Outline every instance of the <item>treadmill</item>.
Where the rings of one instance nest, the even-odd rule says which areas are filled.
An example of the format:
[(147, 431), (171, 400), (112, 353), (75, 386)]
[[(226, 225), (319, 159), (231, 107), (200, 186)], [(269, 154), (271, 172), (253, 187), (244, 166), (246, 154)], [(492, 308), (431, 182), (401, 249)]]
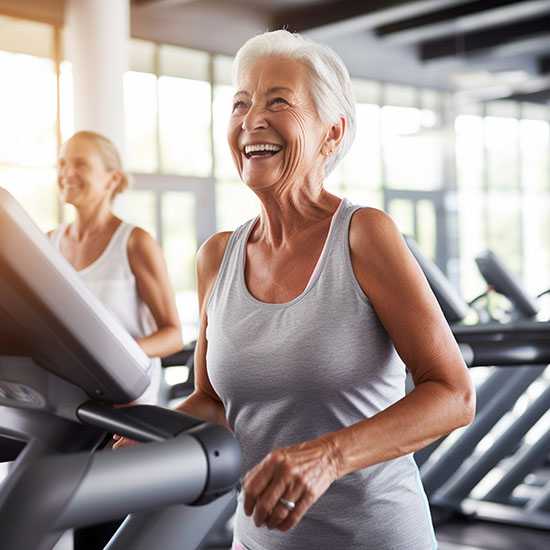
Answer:
[[(474, 422), (460, 433), (435, 459), (429, 459), (445, 438), (416, 453), (415, 458), (419, 464), (424, 485), (429, 498), (432, 514), (442, 549), (477, 548), (501, 550), (521, 548), (550, 548), (550, 483), (542, 481), (536, 493), (530, 499), (519, 499), (513, 492), (546, 461), (550, 449), (550, 433), (546, 434), (532, 446), (522, 445), (524, 436), (550, 408), (550, 389), (548, 385), (540, 394), (494, 443), (491, 447), (480, 452), (476, 446), (515, 404), (531, 383), (542, 377), (550, 358), (550, 323), (534, 321), (537, 313), (536, 302), (524, 292), (519, 283), (492, 252), (487, 251), (475, 260), (491, 288), (504, 294), (515, 307), (514, 320), (505, 324), (493, 322), (471, 326), (459, 324), (465, 305), (457, 300), (457, 293), (437, 267), (424, 257), (412, 239), (406, 238), (409, 246), (424, 272), (442, 308), (469, 367), (499, 365), (477, 390), (478, 406)], [(497, 466), (505, 465), (504, 473), (489, 491), (480, 498), (471, 497), (472, 490)]]
[[(0, 485), (0, 547), (4, 550), (51, 550), (66, 530), (128, 516), (106, 547), (110, 550), (190, 550), (198, 547), (218, 518), (233, 501), (240, 473), (240, 449), (233, 435), (223, 427), (206, 423), (181, 413), (149, 405), (123, 406), (140, 396), (148, 385), (150, 360), (110, 313), (99, 303), (62, 256), (58, 254), (12, 196), (0, 186), (0, 461), (12, 463), (9, 474)], [(119, 450), (96, 450), (108, 433), (114, 432), (144, 443)]]

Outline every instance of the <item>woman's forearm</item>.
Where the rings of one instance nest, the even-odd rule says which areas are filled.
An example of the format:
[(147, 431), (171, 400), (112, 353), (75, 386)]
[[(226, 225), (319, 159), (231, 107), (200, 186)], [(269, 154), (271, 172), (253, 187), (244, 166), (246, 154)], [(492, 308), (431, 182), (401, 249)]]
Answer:
[(322, 438), (328, 442), (333, 454), (340, 477), (357, 470), (419, 450), (433, 441), (459, 427), (467, 425), (472, 421), (475, 410), (475, 396), (468, 392), (464, 393), (452, 389), (439, 382), (427, 381), (419, 385), (405, 397), (387, 409), (370, 418), (344, 429), (328, 434)]
[(181, 350), (183, 346), (183, 342), (180, 328), (175, 326), (166, 326), (148, 336), (137, 339), (137, 342), (145, 353), (150, 357), (158, 357), (162, 358), (168, 356)]
[(231, 429), (227, 421), (224, 408), (221, 402), (201, 392), (195, 391), (182, 403), (176, 407), (176, 410), (202, 420), (223, 426), (229, 429)]

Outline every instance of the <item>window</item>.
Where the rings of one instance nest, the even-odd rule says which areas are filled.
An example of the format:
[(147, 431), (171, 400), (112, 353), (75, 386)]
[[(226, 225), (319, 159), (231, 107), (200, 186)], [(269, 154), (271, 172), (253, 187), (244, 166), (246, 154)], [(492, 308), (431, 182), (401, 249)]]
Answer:
[(124, 83), (125, 125), (127, 159), (126, 166), (130, 171), (149, 173), (158, 172), (159, 164), (158, 158), (157, 105), (157, 79), (154, 74), (130, 71), (125, 74)]

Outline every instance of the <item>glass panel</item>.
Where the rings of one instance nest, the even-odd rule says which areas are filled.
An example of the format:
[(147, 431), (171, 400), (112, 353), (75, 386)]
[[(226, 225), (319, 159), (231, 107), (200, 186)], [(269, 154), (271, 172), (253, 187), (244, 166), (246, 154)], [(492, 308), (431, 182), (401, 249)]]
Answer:
[(377, 105), (360, 104), (356, 106), (357, 129), (356, 138), (351, 148), (340, 164), (340, 177), (346, 185), (364, 186), (370, 189), (378, 189), (381, 185), (380, 137), (380, 109)]
[(356, 103), (379, 104), (381, 101), (381, 90), (382, 86), (380, 83), (368, 80), (360, 79), (352, 79), (352, 86), (355, 97)]
[(508, 192), (490, 192), (488, 195), (488, 230), (489, 246), (501, 259), (509, 269), (516, 273), (516, 275), (521, 276), (522, 259), (521, 250), (521, 199), (520, 194)]
[(225, 56), (221, 55), (217, 55), (213, 57), (214, 73), (214, 80), (215, 84), (231, 86), (232, 84), (232, 71), (233, 57)]
[(210, 107), (210, 84), (206, 82), (169, 77), (159, 77), (159, 112), (161, 159), (161, 170), (166, 173), (208, 176), (211, 172), (211, 160), (210, 127), (211, 120)]
[[(523, 216), (524, 230), (524, 278), (526, 286), (534, 296), (550, 287), (550, 193), (529, 193), (524, 197), (523, 210), (527, 214)], [(550, 303), (544, 301), (549, 307)], [(550, 313), (550, 309), (546, 312)]]
[(546, 190), (550, 189), (550, 126), (548, 122), (533, 120), (520, 120), (520, 127), (521, 153), (521, 171), (522, 187), (526, 189), (539, 190)]
[(526, 119), (535, 120), (539, 120), (548, 121), (550, 118), (550, 111), (548, 108), (548, 106), (530, 103), (521, 103), (521, 118)]
[(124, 77), (125, 134), (126, 138), (127, 164), (129, 170), (139, 172), (154, 172), (158, 170), (157, 140), (157, 78), (153, 74), (134, 72), (127, 72)]
[(457, 184), (459, 189), (479, 189), (483, 188), (483, 175), (484, 155), (483, 132), (483, 121), (482, 117), (469, 115), (459, 115), (455, 121), (456, 143), (456, 158)]
[(48, 168), (17, 167), (0, 164), (0, 186), (8, 190), (27, 212), (43, 232), (56, 228), (58, 221), (57, 175), (55, 169)]
[(441, 109), (443, 100), (442, 95), (440, 92), (429, 90), (421, 90), (420, 95), (421, 105), (423, 109), (429, 109), (436, 112)]
[(162, 45), (160, 48), (160, 74), (166, 76), (181, 77), (186, 79), (202, 81), (209, 81), (209, 54), (205, 52), (168, 45)]
[(220, 181), (216, 186), (217, 231), (232, 231), (242, 224), (258, 215), (260, 211), (260, 207), (259, 200), (253, 192), (242, 182), (226, 181)]
[(355, 186), (349, 186), (341, 190), (341, 193), (335, 193), (340, 196), (344, 196), (354, 204), (363, 206), (376, 208), (382, 210), (383, 208), (383, 195), (382, 191), (376, 191), (368, 190), (363, 187)]
[(459, 238), (460, 254), (460, 279), (462, 294), (466, 300), (470, 300), (484, 291), (486, 286), (475, 264), (474, 258), (487, 247), (484, 228), (485, 212), (484, 208), (485, 196), (475, 192), (468, 191), (458, 193)]
[(72, 63), (65, 61), (61, 63), (60, 72), (60, 116), (61, 136), (62, 142), (67, 141), (74, 133), (74, 89), (73, 84)]
[(16, 164), (34, 166), (55, 166), (57, 153), (56, 132), (57, 108), (57, 89), (54, 63), (50, 60), (19, 54), (0, 52), (0, 73), (2, 77), (1, 89), (2, 97), (0, 104), (0, 118), (2, 131), (0, 133), (0, 162), (8, 162)]
[(487, 102), (486, 113), (487, 115), (493, 117), (501, 117), (518, 118), (519, 112), (519, 104), (514, 101), (502, 100)]
[(156, 206), (156, 199), (154, 191), (142, 190), (131, 190), (131, 189), (116, 198), (114, 208), (116, 214), (126, 221), (143, 228), (154, 237), (158, 239), (155, 220)]
[(26, 54), (50, 59), (53, 55), (53, 42), (54, 30), (53, 26), (47, 24), (4, 16), (0, 16), (0, 50)]
[(422, 129), (422, 120), (425, 115), (419, 109), (399, 107), (392, 107), (384, 106), (382, 112), (383, 144), (386, 182), (387, 186), (393, 188), (422, 190), (439, 188), (442, 182), (444, 134), (433, 130)]
[(392, 199), (389, 203), (388, 212), (395, 221), (401, 232), (402, 233), (416, 238), (415, 231), (415, 206), (414, 202), (406, 199)]
[(234, 90), (232, 86), (224, 85), (216, 85), (214, 89), (213, 116), (213, 128), (215, 163), (215, 176), (224, 179), (239, 179), (238, 173), (231, 154), (227, 139), (227, 133), (232, 107), (232, 101)]
[(384, 87), (384, 104), (387, 105), (407, 107), (414, 107), (418, 106), (419, 92), (413, 87), (389, 84)]
[(129, 42), (129, 70), (144, 73), (155, 73), (155, 57), (156, 45), (152, 42), (136, 39), (131, 39)]
[(416, 207), (417, 209), (417, 241), (422, 252), (434, 262), (436, 258), (436, 214), (434, 204), (428, 200), (419, 200)]
[(167, 192), (162, 195), (163, 248), (171, 283), (176, 295), (176, 300), (181, 321), (184, 341), (188, 341), (197, 337), (199, 321), (199, 315), (195, 279), (195, 258), (197, 247), (195, 211), (195, 198), (191, 193), (179, 192)]
[(518, 120), (510, 118), (490, 117), (485, 117), (485, 129), (488, 170), (488, 184), (490, 188), (499, 189), (513, 189), (519, 187), (519, 146), (518, 137), (519, 125)]

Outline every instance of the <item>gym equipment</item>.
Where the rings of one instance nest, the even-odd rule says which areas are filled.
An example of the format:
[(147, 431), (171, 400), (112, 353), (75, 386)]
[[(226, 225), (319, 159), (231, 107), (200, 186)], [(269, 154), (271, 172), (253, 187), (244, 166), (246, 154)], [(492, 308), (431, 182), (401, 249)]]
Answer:
[[(2, 550), (51, 550), (66, 529), (98, 523), (130, 514), (108, 545), (109, 550), (149, 550), (156, 547), (166, 550), (188, 550), (197, 548), (221, 513), (234, 498), (234, 488), (240, 475), (240, 451), (235, 439), (227, 430), (170, 410), (152, 406), (115, 407), (134, 400), (147, 388), (149, 359), (106, 309), (94, 297), (7, 191), (0, 187), (0, 461), (16, 461), (0, 489), (0, 543)], [(122, 449), (94, 452), (109, 431), (146, 443)]]
[[(492, 252), (487, 252), (478, 258), (478, 264), (488, 283), (495, 291), (504, 292), (516, 309), (514, 317), (522, 320), (506, 323), (490, 323), (470, 326), (455, 324), (451, 326), (468, 367), (499, 365), (477, 390), (478, 408), (474, 422), (433, 460), (428, 461), (435, 449), (420, 455), (421, 474), (436, 524), (448, 524), (450, 518), (471, 517), (521, 526), (550, 530), (550, 483), (546, 483), (534, 497), (523, 501), (513, 496), (513, 492), (527, 477), (543, 465), (550, 451), (550, 434), (546, 434), (532, 446), (521, 446), (524, 436), (550, 408), (550, 389), (547, 383), (545, 389), (510, 425), (490, 447), (482, 452), (477, 451), (476, 447), (506, 413), (512, 410), (518, 399), (533, 382), (542, 376), (550, 360), (550, 324), (531, 320), (537, 315), (536, 302), (525, 293), (518, 282)], [(487, 474), (497, 467), (505, 465), (506, 471), (500, 480), (481, 498), (474, 499), (470, 495)], [(424, 256), (420, 263), (438, 298), (446, 293), (450, 284), (444, 277), (433, 278), (432, 271), (438, 269)], [(424, 269), (427, 264), (431, 269)]]

